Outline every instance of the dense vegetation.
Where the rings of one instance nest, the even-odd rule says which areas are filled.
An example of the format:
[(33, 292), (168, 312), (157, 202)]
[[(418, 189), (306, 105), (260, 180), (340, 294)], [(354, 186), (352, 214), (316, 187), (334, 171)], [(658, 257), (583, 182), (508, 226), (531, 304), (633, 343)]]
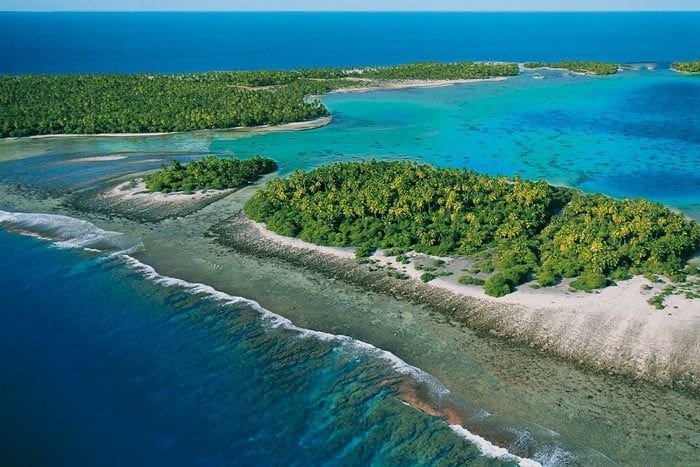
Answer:
[(172, 75), (139, 74), (135, 75), (112, 75), (8, 76), (0, 77), (0, 137), (13, 137), (43, 134), (75, 134), (165, 132), (253, 126), (303, 121), (327, 115), (328, 111), (319, 101), (307, 97), (325, 93), (335, 89), (367, 84), (356, 79), (437, 79), (480, 78), (517, 74), (516, 65), (477, 63), (466, 62), (448, 64), (424, 63), (350, 70), (329, 68), (288, 71), (256, 71), (203, 73)]
[[(24, 76), (0, 78), (0, 136), (25, 136), (39, 134), (73, 134), (163, 132), (271, 124), (308, 120), (329, 113), (318, 100), (305, 100), (306, 95), (326, 91), (327, 87), (321, 82), (300, 82), (272, 89), (244, 89), (240, 87), (256, 82), (247, 74), (212, 73), (196, 75), (156, 75)], [(261, 83), (273, 82), (282, 77), (265, 75), (260, 77)]]
[(586, 195), (571, 189), (555, 187), (542, 182), (484, 175), (465, 170), (443, 169), (406, 162), (367, 161), (329, 165), (308, 172), (296, 171), (288, 179), (274, 179), (245, 205), (246, 213), (277, 233), (324, 245), (357, 247), (359, 254), (368, 255), (377, 247), (410, 250), (439, 255), (461, 254), (481, 259), (483, 270), (496, 271), (484, 282), (485, 290), (492, 295), (502, 296), (535, 275), (543, 286), (556, 284), (562, 277), (578, 277), (572, 286), (587, 290), (605, 286), (612, 279), (638, 273), (675, 274), (683, 268), (686, 260), (700, 245), (700, 227), (680, 214), (645, 200), (616, 200), (597, 195)]
[(234, 158), (218, 158), (211, 156), (194, 160), (184, 165), (175, 160), (169, 168), (164, 166), (160, 171), (144, 176), (147, 189), (164, 193), (182, 191), (189, 192), (202, 189), (236, 189), (258, 180), (261, 176), (273, 172), (277, 169), (277, 164), (273, 160), (256, 156), (250, 159), (241, 160)]
[(503, 76), (514, 76), (518, 74), (518, 66), (514, 63), (480, 63), (472, 62), (450, 63), (425, 62), (404, 65), (370, 68), (364, 69), (359, 76), (366, 78), (399, 80), (404, 79), (429, 80), (436, 79), (447, 79), (451, 80), (485, 78)]
[(531, 62), (524, 64), (524, 67), (529, 69), (544, 68), (548, 68), (563, 69), (579, 73), (585, 73), (599, 75), (610, 75), (618, 73), (618, 66), (613, 63), (586, 61), (562, 61), (557, 63), (549, 62)]
[(678, 62), (672, 64), (671, 68), (678, 71), (688, 73), (700, 73), (700, 61), (690, 61), (686, 62)]

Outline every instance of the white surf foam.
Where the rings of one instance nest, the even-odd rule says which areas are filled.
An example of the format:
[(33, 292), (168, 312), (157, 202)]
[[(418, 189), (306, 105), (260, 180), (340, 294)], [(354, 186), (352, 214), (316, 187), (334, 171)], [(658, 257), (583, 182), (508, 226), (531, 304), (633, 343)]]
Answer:
[(507, 449), (499, 447), (490, 442), (484, 438), (470, 432), (460, 425), (448, 425), (455, 433), (471, 442), (472, 444), (476, 445), (482, 454), (488, 457), (499, 459), (505, 461), (516, 462), (523, 467), (541, 467), (540, 463), (536, 461), (519, 457), (510, 453)]
[[(410, 377), (429, 386), (437, 395), (449, 395), (449, 390), (431, 375), (407, 363), (394, 354), (348, 336), (332, 334), (298, 327), (292, 321), (265, 308), (255, 301), (221, 292), (206, 284), (193, 283), (159, 274), (152, 266), (143, 263), (128, 255), (143, 248), (142, 244), (126, 246), (125, 237), (122, 233), (101, 229), (89, 222), (61, 215), (34, 213), (14, 213), (0, 210), (0, 224), (5, 224), (28, 234), (52, 241), (58, 248), (81, 248), (88, 251), (103, 251), (106, 243), (112, 252), (106, 255), (105, 259), (120, 257), (131, 267), (140, 272), (151, 281), (166, 287), (180, 287), (194, 294), (206, 295), (225, 304), (244, 304), (259, 312), (269, 325), (295, 331), (301, 338), (312, 337), (320, 340), (340, 342), (344, 348), (357, 350), (388, 362), (396, 372)], [(521, 458), (458, 425), (449, 425), (451, 429), (474, 444), (484, 456), (488, 457), (517, 462), (522, 466), (529, 467), (542, 465), (535, 461)]]
[(104, 230), (89, 222), (67, 216), (53, 214), (10, 212), (0, 210), (0, 223), (32, 236), (53, 241), (55, 246), (59, 248), (82, 248), (88, 250), (133, 251), (141, 246), (129, 244), (129, 240), (122, 233)]
[[(188, 290), (192, 293), (207, 295), (226, 304), (244, 304), (258, 311), (269, 324), (274, 327), (280, 327), (297, 332), (301, 338), (311, 337), (326, 341), (339, 341), (345, 346), (362, 351), (376, 358), (380, 358), (390, 363), (393, 369), (399, 373), (409, 376), (423, 383), (427, 383), (439, 393), (448, 394), (449, 390), (431, 375), (407, 363), (392, 353), (378, 348), (368, 343), (343, 335), (338, 335), (302, 328), (295, 325), (290, 320), (262, 307), (259, 303), (249, 299), (232, 295), (219, 291), (208, 285), (199, 283), (193, 283), (159, 274), (152, 266), (145, 264), (130, 256), (122, 255), (129, 266), (139, 271), (147, 278), (160, 285), (168, 287), (177, 286)], [(460, 425), (449, 425), (452, 430), (475, 445), (484, 456), (518, 463), (524, 467), (542, 466), (538, 462), (511, 454), (507, 449), (495, 445), (484, 438), (472, 433)]]

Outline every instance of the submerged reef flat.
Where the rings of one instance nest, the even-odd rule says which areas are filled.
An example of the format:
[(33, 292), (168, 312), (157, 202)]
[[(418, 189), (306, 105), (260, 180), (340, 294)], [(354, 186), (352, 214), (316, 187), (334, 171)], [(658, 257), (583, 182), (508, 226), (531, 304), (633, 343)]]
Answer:
[[(501, 299), (465, 295), (418, 280), (405, 280), (390, 276), (384, 268), (373, 268), (371, 264), (359, 264), (347, 251), (331, 252), (318, 250), (313, 244), (295, 245), (271, 235), (261, 235), (259, 225), (240, 213), (211, 228), (209, 233), (219, 243), (237, 252), (257, 256), (279, 258), (296, 266), (309, 269), (361, 287), (366, 290), (403, 298), (425, 305), (454, 322), (525, 345), (532, 346), (598, 371), (611, 372), (668, 386), (696, 391), (700, 388), (700, 329), (696, 317), (682, 314), (669, 316), (652, 310), (646, 313), (624, 312), (624, 317), (604, 305), (609, 302), (607, 295), (590, 296), (599, 304), (594, 308), (584, 300), (579, 307), (558, 299), (556, 292), (546, 296), (551, 306), (540, 308), (517, 303), (517, 298), (506, 302)], [(621, 302), (616, 311), (626, 311)]]

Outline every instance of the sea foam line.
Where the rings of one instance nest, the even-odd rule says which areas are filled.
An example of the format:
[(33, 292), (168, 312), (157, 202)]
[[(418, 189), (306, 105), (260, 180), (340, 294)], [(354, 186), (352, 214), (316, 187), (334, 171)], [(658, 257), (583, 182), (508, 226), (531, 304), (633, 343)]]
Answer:
[[(339, 335), (298, 327), (290, 320), (263, 307), (256, 301), (218, 291), (209, 285), (190, 282), (160, 274), (151, 266), (143, 263), (129, 255), (139, 249), (143, 248), (143, 244), (127, 245), (121, 240), (125, 238), (122, 233), (101, 229), (90, 222), (62, 215), (35, 213), (17, 213), (0, 210), (0, 224), (7, 224), (24, 232), (52, 242), (56, 247), (74, 249), (81, 248), (88, 251), (100, 251), (94, 247), (97, 242), (107, 241), (120, 247), (106, 254), (105, 259), (122, 258), (127, 265), (138, 271), (154, 283), (167, 287), (180, 287), (194, 294), (202, 294), (229, 305), (244, 304), (255, 310), (273, 327), (278, 327), (297, 332), (301, 338), (311, 337), (324, 341), (336, 341), (345, 346), (353, 348), (388, 362), (397, 373), (409, 376), (419, 382), (427, 384), (440, 395), (449, 394), (449, 390), (433, 376), (422, 370), (407, 363), (393, 353), (376, 347), (368, 343), (343, 335)], [(484, 456), (518, 463), (524, 467), (540, 466), (538, 462), (511, 454), (507, 449), (497, 446), (485, 439), (472, 433), (460, 425), (449, 425), (452, 430), (475, 445)]]
[(6, 224), (21, 232), (45, 240), (51, 240), (55, 246), (59, 248), (72, 249), (81, 248), (93, 251), (104, 242), (112, 251), (133, 251), (140, 246), (127, 244), (128, 240), (125, 235), (119, 232), (104, 230), (87, 221), (67, 216), (54, 214), (11, 212), (0, 210), (0, 224)]
[(207, 295), (226, 304), (244, 304), (254, 309), (273, 327), (278, 327), (297, 332), (300, 337), (313, 337), (323, 341), (336, 341), (341, 343), (369, 353), (391, 363), (393, 369), (401, 374), (407, 375), (423, 383), (429, 383), (436, 388), (439, 393), (449, 394), (449, 390), (428, 373), (407, 363), (392, 353), (378, 348), (368, 343), (343, 335), (339, 335), (303, 328), (295, 325), (292, 321), (261, 306), (258, 302), (243, 297), (235, 296), (219, 291), (208, 285), (200, 283), (193, 283), (180, 279), (162, 275), (151, 266), (143, 263), (127, 254), (121, 255), (129, 266), (139, 271), (147, 278), (160, 285), (168, 287), (182, 287), (195, 294)]
[[(422, 370), (407, 363), (393, 353), (376, 347), (368, 343), (343, 335), (339, 335), (307, 329), (294, 325), (292, 321), (261, 306), (258, 302), (243, 297), (235, 296), (219, 291), (208, 285), (200, 283), (193, 283), (180, 279), (162, 275), (151, 266), (143, 263), (125, 253), (122, 257), (128, 265), (141, 273), (156, 284), (168, 287), (181, 287), (195, 294), (207, 295), (226, 304), (244, 304), (254, 309), (274, 327), (279, 327), (297, 332), (301, 338), (310, 337), (325, 341), (337, 341), (365, 352), (372, 356), (389, 362), (394, 370), (401, 374), (409, 376), (421, 382), (429, 384), (443, 394), (449, 394), (449, 390), (431, 375)], [(484, 438), (473, 433), (460, 425), (451, 424), (450, 429), (476, 446), (484, 456), (507, 461), (516, 462), (523, 467), (531, 467), (542, 466), (539, 462), (512, 454), (507, 449), (497, 446)]]

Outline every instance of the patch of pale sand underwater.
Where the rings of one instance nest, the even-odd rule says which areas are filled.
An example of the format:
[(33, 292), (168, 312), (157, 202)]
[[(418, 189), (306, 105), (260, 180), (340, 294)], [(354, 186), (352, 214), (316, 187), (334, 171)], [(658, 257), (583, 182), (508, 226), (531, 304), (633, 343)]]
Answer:
[(122, 160), (127, 158), (127, 155), (116, 154), (115, 155), (97, 156), (78, 158), (71, 159), (67, 162), (79, 163), (96, 162), (105, 162)]

